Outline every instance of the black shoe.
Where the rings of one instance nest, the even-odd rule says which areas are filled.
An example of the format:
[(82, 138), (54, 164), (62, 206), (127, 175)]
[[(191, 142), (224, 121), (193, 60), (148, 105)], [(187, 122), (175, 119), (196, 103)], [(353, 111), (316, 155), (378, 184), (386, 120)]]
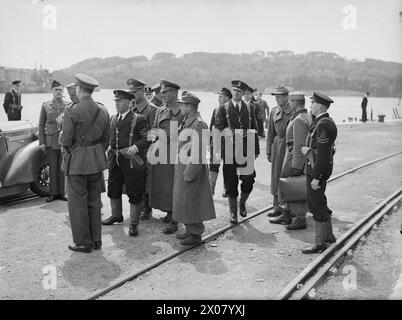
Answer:
[(239, 212), (241, 217), (247, 217), (247, 211), (245, 205), (245, 204), (240, 203), (240, 205)]
[(95, 241), (93, 245), (93, 249), (96, 250), (100, 250), (102, 247), (102, 241)]
[(315, 246), (308, 247), (304, 249), (302, 249), (302, 253), (305, 254), (309, 254), (320, 253), (326, 250), (327, 248), (327, 246), (325, 245), (313, 245)]
[(115, 223), (121, 223), (123, 222), (123, 218), (117, 218), (113, 216), (112, 216), (108, 218), (107, 219), (102, 221), (102, 225), (103, 225), (107, 226), (112, 225)]
[(181, 245), (194, 245), (200, 243), (201, 243), (202, 240), (201, 235), (192, 235), (194, 234), (190, 235), (184, 239), (183, 238), (180, 242)]
[(225, 191), (222, 195), (223, 198), (227, 198), (228, 196), (226, 192)]
[(274, 211), (267, 214), (268, 217), (279, 217), (281, 214), (282, 216), (283, 210), (281, 209), (274, 209)]
[(67, 197), (64, 195), (59, 195), (58, 194), (57, 199), (64, 201), (67, 201)]
[(175, 233), (178, 229), (178, 224), (175, 222), (171, 222), (163, 229), (163, 233), (166, 234), (171, 234)]
[(238, 222), (237, 213), (230, 213), (230, 223), (233, 224), (238, 224)]
[(327, 243), (332, 244), (336, 242), (336, 239), (334, 235), (332, 234), (328, 236), (326, 240)]
[(89, 245), (76, 245), (76, 244), (73, 246), (69, 245), (68, 248), (73, 251), (78, 252), (88, 253), (92, 252), (92, 247)]
[(46, 200), (46, 202), (51, 202), (55, 200), (56, 200), (55, 196), (49, 196)]
[(138, 234), (137, 225), (131, 224), (130, 223), (128, 235), (131, 236), (137, 236)]
[(286, 226), (286, 229), (289, 230), (295, 230), (306, 229), (307, 225), (305, 219), (304, 221), (300, 219), (296, 218), (296, 220), (292, 223)]
[(181, 240), (185, 239), (190, 236), (190, 234), (186, 232), (182, 232), (184, 233), (178, 233), (177, 232), (176, 237)]
[(273, 224), (277, 224), (288, 225), (292, 223), (292, 219), (287, 215), (286, 216), (284, 212), (283, 214), (276, 218), (269, 220), (269, 222)]

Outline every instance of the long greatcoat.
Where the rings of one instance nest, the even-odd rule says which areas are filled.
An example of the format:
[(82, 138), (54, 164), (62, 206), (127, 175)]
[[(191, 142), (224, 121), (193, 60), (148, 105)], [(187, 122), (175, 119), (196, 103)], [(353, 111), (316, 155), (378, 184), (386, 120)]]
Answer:
[(278, 195), (278, 189), (279, 179), (281, 174), (286, 148), (286, 143), (285, 139), (287, 125), (291, 117), (291, 109), (289, 103), (286, 103), (282, 108), (278, 106), (273, 108), (269, 116), (268, 128), (267, 133), (267, 146), (266, 151), (268, 156), (269, 154), (271, 158), (271, 192), (276, 198)]
[[(207, 148), (208, 139), (202, 139), (202, 131), (209, 129), (198, 113), (183, 122), (179, 130), (179, 152), (187, 146), (191, 146), (191, 157), (196, 157), (197, 163), (190, 162), (186, 164), (179, 160), (175, 166), (174, 173), (173, 204), (173, 219), (184, 224), (189, 224), (198, 223), (216, 218), (215, 208), (209, 183), (209, 175), (205, 152)], [(186, 129), (192, 130), (191, 144), (187, 135), (185, 135), (190, 133)], [(190, 182), (185, 181), (185, 178), (191, 180)], [(198, 137), (198, 140), (194, 136)]]
[(154, 149), (159, 148), (159, 152), (163, 150), (156, 145), (162, 145), (166, 147), (167, 155), (166, 156), (167, 163), (149, 164), (150, 172), (150, 205), (152, 208), (159, 209), (163, 211), (171, 211), (173, 207), (172, 200), (173, 196), (174, 162), (171, 161), (170, 153), (178, 150), (171, 150), (171, 146), (170, 143), (175, 144), (174, 138), (178, 131), (174, 132), (184, 118), (179, 108), (175, 115), (168, 106), (165, 104), (157, 109), (157, 113), (155, 119), (153, 129), (160, 129), (164, 131), (167, 139), (159, 137), (160, 138), (149, 147), (149, 154), (155, 154)]

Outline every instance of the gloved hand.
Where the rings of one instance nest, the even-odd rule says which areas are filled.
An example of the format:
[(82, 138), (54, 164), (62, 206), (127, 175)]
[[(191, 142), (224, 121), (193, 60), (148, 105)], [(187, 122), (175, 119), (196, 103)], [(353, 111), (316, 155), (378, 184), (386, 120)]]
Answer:
[(293, 168), (291, 170), (291, 176), (298, 176), (302, 175), (302, 171), (301, 169)]

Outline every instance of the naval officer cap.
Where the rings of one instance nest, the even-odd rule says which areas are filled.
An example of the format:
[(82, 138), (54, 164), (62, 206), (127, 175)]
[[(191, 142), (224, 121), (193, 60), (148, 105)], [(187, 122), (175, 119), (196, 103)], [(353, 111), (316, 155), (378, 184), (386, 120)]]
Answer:
[(288, 95), (289, 93), (289, 89), (282, 85), (278, 85), (280, 86), (277, 86), (271, 94), (272, 95)]
[(250, 93), (254, 93), (257, 89), (254, 89), (249, 86), (248, 86), (245, 91)]
[(95, 89), (95, 87), (99, 86), (99, 82), (97, 80), (90, 76), (82, 73), (76, 73), (75, 76), (77, 86), (82, 88), (89, 89)]
[(114, 90), (113, 92), (115, 96), (114, 99), (116, 101), (123, 99), (129, 100), (130, 101), (135, 99), (135, 95), (127, 91), (122, 90), (118, 89)]
[(58, 87), (63, 87), (63, 84), (57, 81), (58, 80), (53, 80), (51, 84), (51, 89)]
[(151, 91), (156, 93), (156, 94), (160, 93), (161, 88), (161, 84), (159, 81), (158, 83), (154, 85), (151, 87)]
[(131, 78), (127, 80), (127, 85), (128, 85), (130, 90), (139, 90), (144, 89), (146, 85), (143, 81)]
[(304, 101), (305, 99), (305, 94), (302, 92), (297, 91), (289, 93), (289, 99), (291, 100), (295, 100)]
[(187, 91), (185, 91), (180, 100), (177, 101), (178, 103), (183, 104), (189, 104), (195, 106), (197, 109), (200, 102), (200, 99), (195, 95)]
[(313, 92), (313, 95), (310, 99), (313, 101), (323, 105), (329, 108), (330, 104), (334, 102), (332, 99), (325, 95), (319, 92)]
[(179, 90), (180, 88), (181, 87), (177, 84), (176, 83), (165, 80), (161, 80), (161, 86), (160, 93), (172, 90)]
[(237, 90), (246, 91), (249, 86), (244, 82), (240, 80), (234, 80), (231, 82), (233, 89)]
[(222, 87), (220, 91), (217, 93), (219, 94), (227, 96), (230, 99), (232, 99), (232, 94), (229, 89), (225, 88), (227, 87)]
[(21, 83), (23, 81), (19, 80), (15, 80), (11, 82), (13, 85), (17, 85)]

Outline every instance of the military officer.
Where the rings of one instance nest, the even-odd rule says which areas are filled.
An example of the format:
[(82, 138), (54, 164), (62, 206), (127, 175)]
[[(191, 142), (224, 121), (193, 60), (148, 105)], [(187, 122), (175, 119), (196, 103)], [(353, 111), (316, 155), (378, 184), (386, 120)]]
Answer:
[(129, 92), (121, 90), (114, 90), (116, 107), (118, 114), (111, 119), (111, 131), (110, 150), (108, 151), (109, 169), (108, 190), (112, 211), (112, 216), (102, 222), (103, 225), (110, 225), (123, 222), (122, 207), (122, 188), (125, 183), (127, 196), (129, 197), (130, 207), (130, 215), (129, 236), (137, 236), (140, 217), (144, 204), (144, 197), (146, 178), (146, 151), (149, 144), (147, 138), (149, 127), (146, 117), (130, 110), (131, 101), (135, 101), (135, 96)]
[[(152, 102), (148, 102), (145, 96), (145, 91), (146, 85), (143, 81), (131, 78), (126, 82), (129, 87), (129, 91), (135, 96), (135, 103), (133, 109), (135, 113), (143, 115), (147, 119), (149, 128), (152, 128), (155, 119), (157, 108)], [(146, 190), (144, 196), (144, 207), (143, 212), (141, 215), (141, 220), (148, 220), (152, 215), (152, 209), (149, 203), (149, 191), (150, 177), (149, 170), (146, 171), (147, 177)], [(147, 168), (149, 165), (147, 161)]]
[[(289, 94), (289, 103), (292, 110), (292, 116), (286, 130), (286, 151), (282, 169), (281, 172), (281, 178), (284, 178), (292, 176), (300, 176), (303, 174), (305, 167), (305, 157), (302, 152), (302, 147), (306, 146), (306, 141), (312, 121), (305, 107), (305, 95), (301, 92), (293, 92)], [(302, 200), (285, 203), (279, 198), (283, 211), (282, 215), (269, 221), (272, 223), (281, 224), (287, 224), (286, 228), (289, 230), (306, 229), (306, 214), (308, 211), (307, 202)], [(296, 215), (296, 220), (292, 223), (292, 213)]]
[(67, 186), (68, 208), (72, 231), (74, 245), (69, 246), (69, 250), (88, 253), (93, 250), (100, 250), (102, 245), (101, 238), (101, 183), (102, 171), (107, 168), (107, 161), (105, 153), (109, 143), (110, 129), (109, 113), (106, 108), (92, 99), (92, 93), (99, 84), (97, 80), (85, 74), (79, 73), (74, 76), (77, 82), (77, 95), (79, 102), (72, 104), (66, 108), (63, 123), (63, 132), (60, 138), (64, 153), (62, 167), (67, 177)]
[[(150, 148), (151, 153), (163, 152), (166, 159), (165, 163), (161, 163), (151, 164), (150, 169), (151, 176), (150, 183), (150, 199), (151, 207), (168, 213), (162, 220), (169, 225), (162, 231), (167, 234), (172, 234), (178, 230), (177, 222), (172, 217), (172, 207), (174, 168), (175, 155), (177, 151), (174, 148), (178, 134), (178, 125), (184, 120), (180, 110), (180, 106), (177, 102), (178, 96), (179, 85), (169, 81), (161, 80), (161, 91), (163, 104), (158, 108), (153, 129), (160, 130), (164, 133), (162, 137), (158, 137)], [(163, 151), (164, 148), (166, 152)]]
[[(215, 210), (212, 195), (209, 189), (208, 170), (206, 162), (206, 150), (208, 141), (204, 139), (203, 130), (208, 130), (208, 127), (201, 117), (198, 111), (198, 106), (201, 100), (196, 96), (188, 92), (181, 97), (178, 102), (181, 106), (181, 112), (184, 118), (179, 127), (179, 142), (178, 149), (180, 154), (182, 149), (190, 145), (190, 149), (182, 153), (185, 157), (183, 160), (180, 156), (178, 162), (175, 166), (174, 173), (173, 204), (173, 219), (185, 225), (185, 232), (177, 234), (177, 238), (181, 239), (180, 243), (183, 245), (192, 245), (201, 242), (201, 236), (205, 229), (203, 221), (210, 220), (216, 218)], [(188, 152), (190, 152), (190, 156), (187, 158)]]
[(286, 143), (285, 138), (287, 126), (292, 114), (288, 99), (289, 90), (280, 84), (271, 94), (275, 96), (278, 106), (273, 108), (269, 116), (267, 135), (267, 145), (266, 150), (268, 161), (271, 162), (271, 193), (273, 196), (273, 204), (274, 208), (273, 212), (267, 214), (270, 217), (276, 217), (282, 215), (282, 210), (279, 204), (278, 195), (278, 186), (286, 149)]
[[(218, 177), (220, 164), (221, 160), (213, 161), (213, 152), (212, 139), (211, 137), (210, 152), (211, 160), (209, 169), (210, 169), (209, 175), (210, 187), (213, 196), (215, 193), (216, 182)], [(219, 106), (223, 105), (231, 99), (232, 99), (232, 95), (229, 89), (223, 87), (218, 93), (218, 100)], [(210, 124), (210, 130), (214, 130), (217, 114), (218, 108), (214, 108)], [(227, 197), (225, 183), (224, 181), (224, 190), (223, 197)], [(219, 161), (219, 163), (215, 162)]]
[(20, 90), (22, 81), (20, 80), (14, 80), (16, 81), (12, 81), (12, 88), (5, 94), (3, 106), (8, 118), (8, 121), (12, 121), (21, 120), (21, 112), (22, 108), (21, 103), (21, 92)]
[(68, 104), (67, 102), (63, 100), (63, 94), (64, 86), (59, 82), (55, 80), (51, 83), (51, 88), (53, 96), (53, 100), (43, 103), (41, 108), (38, 127), (39, 133), (39, 144), (42, 150), (46, 151), (49, 164), (50, 182), (50, 196), (46, 199), (46, 203), (58, 199), (66, 201), (65, 192), (65, 181), (64, 176), (61, 170), (62, 157), (61, 155), (60, 146), (58, 142), (61, 129), (61, 124), (63, 120), (64, 111)]
[(160, 107), (162, 104), (162, 97), (160, 92), (161, 88), (161, 84), (159, 81), (158, 83), (151, 87), (151, 90), (154, 94), (154, 96), (151, 101), (155, 106)]
[(151, 87), (147, 86), (146, 86), (144, 90), (145, 96), (147, 100), (147, 101), (151, 102), (151, 101), (153, 97), (153, 93), (151, 89)]
[(327, 181), (332, 174), (333, 164), (334, 145), (337, 135), (337, 128), (335, 122), (329, 117), (328, 110), (330, 104), (334, 102), (330, 97), (318, 92), (314, 92), (312, 98), (311, 111), (314, 120), (307, 141), (307, 148), (304, 148), (304, 152), (307, 156), (308, 160), (307, 165), (307, 201), (309, 209), (312, 214), (315, 221), (315, 245), (301, 250), (306, 254), (322, 252), (327, 248), (327, 244), (337, 242), (333, 234), (331, 216), (332, 212), (327, 205), (327, 199), (325, 194)]
[[(222, 131), (226, 128), (231, 131), (231, 137), (233, 141), (233, 148), (234, 154), (239, 147), (236, 147), (236, 133), (232, 131), (241, 132), (242, 149), (243, 157), (246, 153), (247, 159), (246, 166), (249, 165), (248, 160), (251, 156), (253, 163), (255, 158), (259, 155), (259, 146), (258, 137), (256, 133), (257, 126), (254, 107), (252, 104), (248, 105), (241, 99), (245, 92), (250, 87), (242, 81), (234, 80), (232, 83), (232, 99), (219, 107), (215, 125), (218, 130)], [(230, 213), (230, 221), (233, 225), (238, 223), (237, 213), (238, 211), (237, 198), (239, 194), (238, 189), (239, 180), (241, 180), (240, 210), (240, 216), (247, 217), (246, 202), (252, 190), (256, 175), (254, 169), (249, 173), (241, 172), (244, 166), (239, 160), (236, 154), (232, 158), (230, 154), (230, 149), (226, 148), (226, 140), (223, 149), (223, 174), (227, 189), (228, 198)], [(247, 135), (251, 134), (254, 142), (254, 155), (247, 155)], [(214, 142), (217, 140), (214, 137)]]

